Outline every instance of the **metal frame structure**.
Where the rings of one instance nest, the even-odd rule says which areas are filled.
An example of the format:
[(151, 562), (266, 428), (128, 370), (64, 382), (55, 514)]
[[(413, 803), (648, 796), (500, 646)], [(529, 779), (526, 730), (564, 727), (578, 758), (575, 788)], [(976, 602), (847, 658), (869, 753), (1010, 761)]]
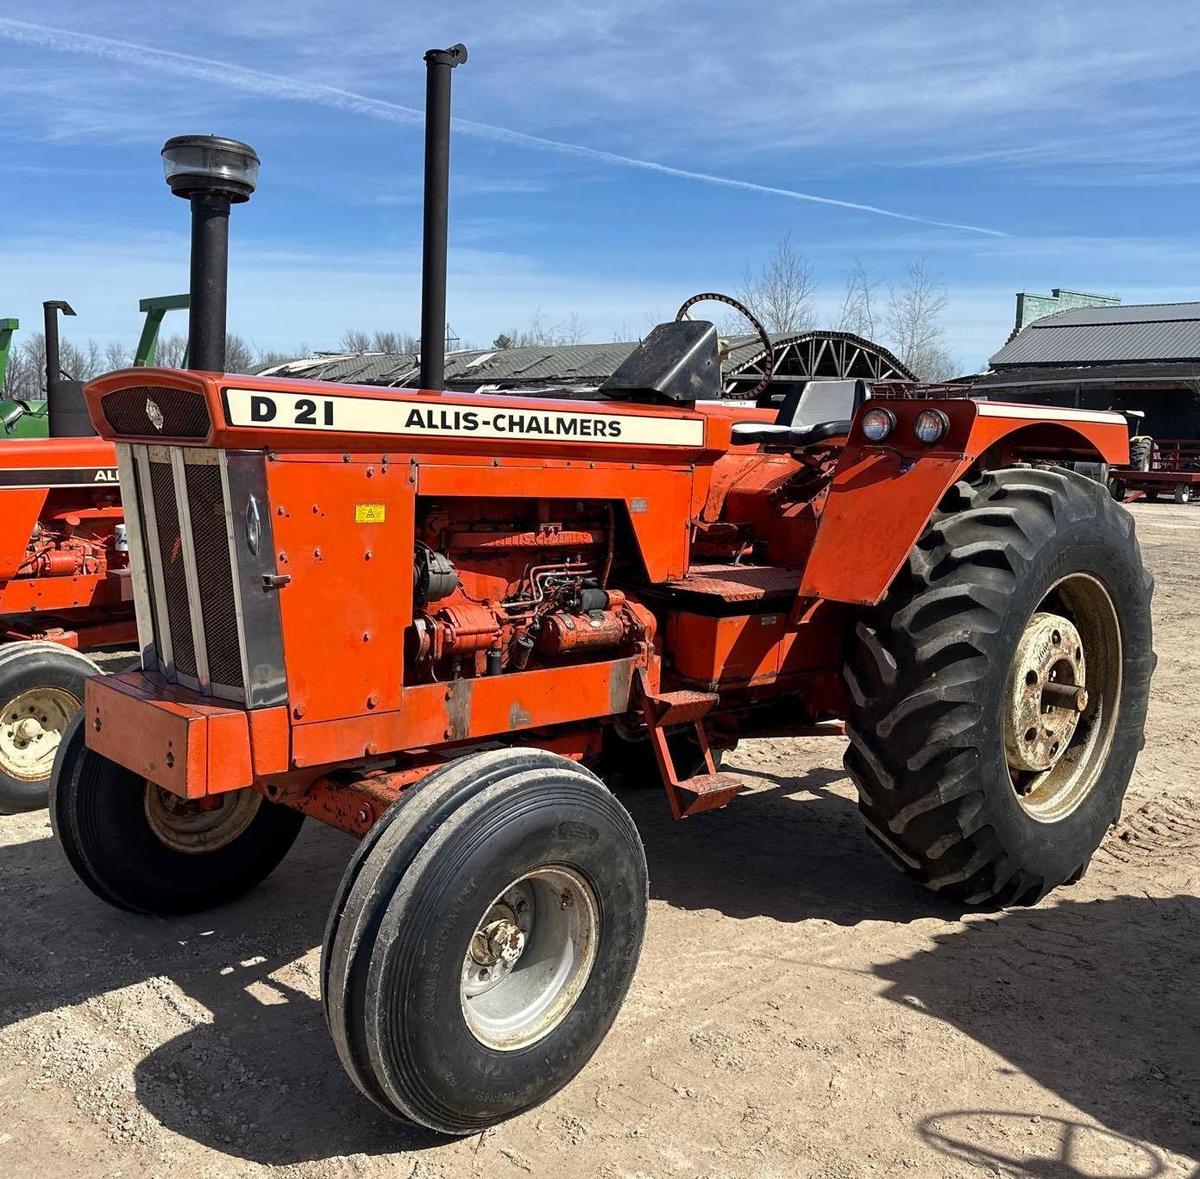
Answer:
[[(785, 335), (772, 334), (774, 365), (773, 385), (793, 384), (818, 379), (915, 380), (915, 375), (895, 355), (881, 345), (853, 333), (821, 330)], [(765, 375), (766, 367), (773, 362), (755, 336), (734, 343), (725, 362), (724, 391), (730, 399), (745, 396)]]

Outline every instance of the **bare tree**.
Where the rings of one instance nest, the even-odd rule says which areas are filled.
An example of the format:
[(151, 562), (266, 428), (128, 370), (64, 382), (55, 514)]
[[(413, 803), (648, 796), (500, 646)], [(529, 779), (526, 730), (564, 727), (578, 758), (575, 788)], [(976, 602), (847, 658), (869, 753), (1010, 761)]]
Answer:
[(376, 331), (373, 336), (373, 348), (378, 351), (391, 354), (415, 354), (420, 352), (420, 340), (409, 332), (387, 331)]
[(256, 366), (256, 351), (243, 337), (227, 332), (226, 342), (225, 371), (233, 373), (252, 373)]
[(5, 380), (4, 397), (15, 400), (39, 399), (43, 396), (44, 368), (44, 340), (39, 334), (22, 342), (11, 350)]
[(364, 329), (346, 329), (341, 337), (340, 346), (343, 351), (357, 353), (378, 352), (392, 354), (414, 354), (420, 351), (420, 340), (411, 333), (389, 330), (376, 330), (372, 332)]
[(340, 347), (344, 352), (361, 353), (371, 351), (371, 340), (369, 332), (359, 329), (347, 329), (343, 334), (340, 341)]
[(266, 369), (275, 367), (295, 360), (304, 355), (306, 351), (288, 352), (267, 349), (258, 351), (255, 363), (255, 372), (261, 372)]
[(110, 341), (104, 348), (104, 368), (109, 371), (125, 368), (131, 366), (133, 358), (126, 346), (122, 343), (117, 341)]
[(946, 289), (938, 278), (930, 274), (924, 259), (909, 264), (905, 281), (899, 287), (890, 287), (886, 313), (889, 342), (900, 359), (922, 380), (946, 380), (955, 374), (955, 364), (945, 345), (943, 327), (941, 321), (947, 301)]
[(846, 275), (843, 298), (837, 324), (838, 330), (853, 333), (868, 339), (874, 339), (877, 327), (875, 304), (878, 284), (871, 280), (861, 258), (856, 255)]
[(156, 365), (171, 368), (183, 368), (187, 350), (187, 340), (184, 336), (177, 334), (166, 337), (160, 337), (156, 352), (155, 361)]
[(807, 330), (815, 326), (816, 318), (814, 305), (815, 283), (812, 269), (806, 258), (794, 250), (789, 233), (777, 242), (771, 255), (756, 275), (748, 265), (744, 270), (736, 293), (770, 332), (788, 333)]
[(538, 308), (532, 315), (525, 329), (512, 328), (499, 334), (493, 342), (493, 347), (500, 349), (519, 347), (568, 345), (582, 342), (587, 330), (583, 321), (577, 313), (572, 312), (562, 321), (555, 323), (549, 321), (542, 309)]

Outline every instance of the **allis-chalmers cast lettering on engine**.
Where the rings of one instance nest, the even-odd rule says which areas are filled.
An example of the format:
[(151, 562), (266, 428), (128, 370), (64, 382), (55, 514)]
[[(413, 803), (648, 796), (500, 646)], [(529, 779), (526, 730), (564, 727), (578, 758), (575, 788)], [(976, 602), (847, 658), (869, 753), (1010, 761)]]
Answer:
[(228, 421), (231, 426), (271, 426), (423, 436), (579, 440), (660, 446), (703, 446), (704, 422), (698, 418), (641, 416), (572, 412), (548, 412), (499, 407), (436, 406), (410, 400), (363, 397), (314, 398), (287, 393), (237, 389), (225, 390)]

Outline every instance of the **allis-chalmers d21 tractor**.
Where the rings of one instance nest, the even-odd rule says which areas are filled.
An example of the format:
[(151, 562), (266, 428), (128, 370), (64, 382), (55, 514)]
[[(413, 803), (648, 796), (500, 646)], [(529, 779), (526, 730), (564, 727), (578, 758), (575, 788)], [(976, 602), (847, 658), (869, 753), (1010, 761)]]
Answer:
[(637, 831), (603, 781), (614, 766), (636, 762), (659, 778), (678, 818), (730, 804), (741, 784), (717, 768), (713, 751), (756, 733), (804, 732), (843, 718), (866, 831), (899, 866), (932, 888), (967, 902), (1030, 903), (1080, 874), (1118, 812), (1141, 744), (1152, 664), (1149, 584), (1129, 517), (1102, 488), (1057, 464), (1127, 457), (1127, 430), (1121, 417), (921, 396), (876, 397), (831, 415), (813, 386), (774, 411), (721, 402), (716, 331), (706, 322), (662, 324), (592, 400), (441, 392), (449, 77), (462, 48), (430, 52), (422, 389), (379, 389), (222, 374), (228, 206), (250, 196), (259, 160), (238, 142), (183, 136), (164, 148), (169, 183), (193, 204), (192, 371), (132, 370), (100, 377), (86, 391), (100, 433), (116, 441), (132, 558), (143, 670), (89, 680), (84, 709), (62, 743), (52, 789), (52, 821), (76, 873), (106, 902), (139, 913), (195, 912), (243, 894), (282, 861), (306, 815), (361, 836), (332, 906), (321, 963), (324, 1010), (343, 1065), (365, 1095), (391, 1114), (449, 1134), (471, 1133), (544, 1100), (582, 1069), (616, 1016), (637, 964), (647, 908), (647, 869)]

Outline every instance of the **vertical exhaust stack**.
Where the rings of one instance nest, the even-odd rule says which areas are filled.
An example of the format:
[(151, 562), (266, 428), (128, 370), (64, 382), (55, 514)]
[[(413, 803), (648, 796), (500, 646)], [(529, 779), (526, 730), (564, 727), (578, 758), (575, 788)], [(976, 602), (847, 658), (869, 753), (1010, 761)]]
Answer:
[(45, 371), (48, 430), (50, 437), (85, 437), (94, 435), (95, 431), (83, 395), (83, 382), (66, 376), (62, 373), (59, 328), (59, 313), (68, 316), (76, 316), (75, 312), (68, 302), (61, 300), (51, 300), (43, 303), (44, 315)]
[(254, 149), (241, 141), (210, 135), (186, 135), (170, 138), (162, 149), (165, 179), (174, 194), (191, 202), (190, 310), (188, 368), (223, 373), (225, 365), (228, 257), (228, 220), (231, 205), (247, 201), (256, 188), (260, 160)]
[(424, 205), (420, 371), (419, 384), (422, 389), (440, 390), (444, 388), (445, 370), (446, 296), (447, 268), (451, 86), (451, 70), (467, 60), (467, 48), (460, 43), (448, 49), (431, 49), (425, 55), (427, 70), (424, 183)]

